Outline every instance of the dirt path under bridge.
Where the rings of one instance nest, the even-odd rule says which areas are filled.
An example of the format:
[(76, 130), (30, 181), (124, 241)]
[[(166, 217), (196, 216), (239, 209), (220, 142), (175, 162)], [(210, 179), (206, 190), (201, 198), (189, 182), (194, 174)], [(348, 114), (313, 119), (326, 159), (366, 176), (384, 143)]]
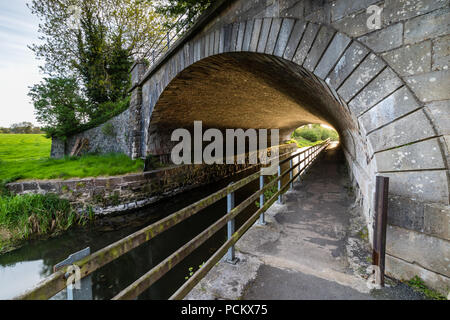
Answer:
[(354, 205), (355, 201), (346, 169), (343, 153), (337, 146), (327, 149), (323, 156), (303, 177), (300, 183), (296, 182), (293, 189), (284, 194), (283, 204), (274, 204), (266, 214), (267, 226), (254, 225), (241, 239), (236, 246), (239, 263), (232, 265), (221, 261), (209, 273), (190, 294), (186, 299), (239, 299), (250, 300), (255, 299), (270, 300), (285, 299), (289, 300), (318, 299), (423, 299), (422, 295), (415, 292), (406, 285), (388, 280), (388, 286), (380, 290), (371, 290), (367, 284), (365, 269), (370, 265), (370, 249), (365, 239), (364, 222), (359, 213), (359, 207)]

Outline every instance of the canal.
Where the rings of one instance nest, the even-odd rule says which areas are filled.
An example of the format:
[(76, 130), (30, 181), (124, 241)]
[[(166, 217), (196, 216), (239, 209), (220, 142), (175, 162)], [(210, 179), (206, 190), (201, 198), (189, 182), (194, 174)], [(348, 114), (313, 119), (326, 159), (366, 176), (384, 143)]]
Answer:
[[(20, 294), (51, 274), (54, 265), (63, 260), (69, 255), (90, 246), (92, 253), (179, 210), (248, 175), (254, 173), (256, 169), (249, 169), (239, 174), (216, 183), (190, 190), (131, 213), (100, 218), (88, 226), (74, 228), (59, 236), (45, 240), (31, 241), (24, 246), (14, 251), (0, 255), (0, 299), (10, 299)], [(226, 197), (220, 201), (119, 258), (96, 271), (92, 274), (93, 296), (96, 300), (110, 299), (212, 224), (226, 213)], [(226, 226), (138, 297), (140, 299), (167, 299), (185, 282), (191, 268), (196, 270), (227, 240)], [(236, 192), (236, 205), (246, 199), (259, 188), (259, 180), (257, 179)], [(236, 231), (257, 209), (256, 204), (250, 206), (236, 218)], [(66, 291), (64, 290), (51, 299), (66, 299)], [(289, 163), (283, 164), (283, 170), (287, 170)], [(287, 176), (284, 183), (288, 181)]]

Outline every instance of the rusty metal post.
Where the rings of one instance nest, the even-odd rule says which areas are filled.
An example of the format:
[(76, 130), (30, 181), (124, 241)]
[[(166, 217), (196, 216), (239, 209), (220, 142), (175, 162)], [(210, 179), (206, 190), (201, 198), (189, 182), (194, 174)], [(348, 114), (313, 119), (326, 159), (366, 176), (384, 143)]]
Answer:
[[(233, 209), (235, 205), (235, 194), (236, 193), (232, 192), (227, 195), (227, 213), (230, 213)], [(237, 260), (235, 256), (235, 247), (231, 246), (228, 251), (226, 259), (226, 263), (227, 262), (231, 264), (236, 264)], [(234, 218), (229, 221), (228, 220), (227, 226), (228, 240), (231, 239), (235, 231), (235, 220)], [(229, 184), (232, 185), (233, 183)]]
[(381, 286), (384, 286), (385, 262), (386, 237), (387, 225), (388, 198), (389, 184), (389, 177), (377, 176), (376, 179), (375, 204), (375, 221), (374, 232), (373, 247), (372, 264), (379, 267), (379, 273), (380, 273), (378, 278)]

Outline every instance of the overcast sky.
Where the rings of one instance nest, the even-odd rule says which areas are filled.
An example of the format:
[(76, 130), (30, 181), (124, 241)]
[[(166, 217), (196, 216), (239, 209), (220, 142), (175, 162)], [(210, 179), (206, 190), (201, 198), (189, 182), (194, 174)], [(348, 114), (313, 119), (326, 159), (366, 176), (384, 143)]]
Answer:
[(26, 5), (29, 0), (0, 0), (0, 127), (9, 127), (11, 124), (24, 121), (28, 121), (37, 124), (34, 114), (34, 109), (27, 94), (30, 86), (39, 82), (43, 78), (38, 69), (39, 63), (35, 58), (33, 53), (27, 46), (38, 41), (38, 20), (30, 12)]

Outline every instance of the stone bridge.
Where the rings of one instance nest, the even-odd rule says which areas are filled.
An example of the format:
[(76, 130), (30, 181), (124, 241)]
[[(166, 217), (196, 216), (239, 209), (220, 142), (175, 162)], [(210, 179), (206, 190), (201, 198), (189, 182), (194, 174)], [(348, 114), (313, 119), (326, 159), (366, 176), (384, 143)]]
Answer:
[[(71, 138), (64, 144), (54, 140), (52, 151), (54, 157), (68, 152), (78, 136), (89, 136), (91, 150), (124, 152), (135, 158), (151, 154), (163, 157), (171, 152), (170, 134), (174, 128), (191, 128), (195, 119), (203, 121), (204, 128), (279, 128), (282, 136), (287, 140), (295, 128), (308, 123), (320, 123), (333, 126), (339, 133), (351, 176), (363, 207), (369, 231), (372, 235), (374, 185), (376, 174), (390, 177), (389, 223), (387, 245), (387, 269), (390, 274), (405, 279), (418, 275), (434, 287), (450, 287), (450, 229), (449, 193), (450, 139), (449, 2), (445, 0), (251, 0), (230, 1), (217, 1), (181, 39), (154, 65), (148, 70), (140, 63), (135, 64), (132, 71), (133, 90), (130, 109), (108, 122), (116, 129), (114, 135), (106, 135), (100, 126)], [(367, 22), (371, 15), (366, 10), (372, 4), (381, 8), (381, 29), (369, 29)]]

